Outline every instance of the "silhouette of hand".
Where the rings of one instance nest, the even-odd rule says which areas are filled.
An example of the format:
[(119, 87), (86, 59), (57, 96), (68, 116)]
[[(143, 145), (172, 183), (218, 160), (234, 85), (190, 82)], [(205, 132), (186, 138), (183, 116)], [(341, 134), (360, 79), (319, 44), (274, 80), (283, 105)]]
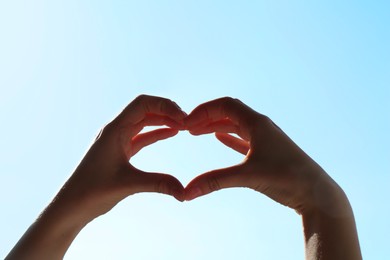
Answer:
[[(305, 237), (306, 255), (308, 259), (347, 259), (362, 259), (353, 214), (348, 200), (340, 187), (278, 127), (267, 117), (256, 112), (238, 100), (230, 98), (222, 98), (199, 105), (188, 116), (173, 102), (165, 98), (141, 95), (129, 104), (112, 122), (105, 126), (73, 174), (51, 203), (25, 233), (5, 259), (62, 259), (67, 249), (82, 228), (96, 217), (109, 211), (120, 201), (129, 195), (140, 192), (157, 192), (171, 195), (180, 201), (193, 199), (220, 189), (232, 187), (249, 187), (266, 195), (278, 202), (290, 207), (302, 214)], [(193, 135), (198, 135), (216, 132), (216, 136), (222, 143), (246, 156), (242, 163), (231, 167), (210, 171), (195, 178), (184, 189), (181, 183), (173, 176), (159, 173), (147, 173), (137, 169), (129, 163), (129, 159), (144, 147), (156, 142), (176, 135), (178, 130), (188, 129)], [(144, 133), (140, 133), (145, 126), (159, 126), (164, 125), (170, 127)], [(234, 137), (228, 133), (236, 133), (240, 138)]]
[[(173, 176), (159, 173), (147, 173), (135, 168), (129, 163), (129, 159), (141, 149), (157, 141), (171, 137), (177, 134), (179, 129), (184, 129), (182, 120), (187, 115), (173, 102), (164, 98), (143, 95), (138, 97), (125, 108), (112, 122), (105, 126), (71, 177), (57, 196), (62, 201), (61, 205), (77, 203), (85, 214), (87, 219), (93, 218), (107, 212), (120, 201), (131, 194), (142, 192), (157, 192), (171, 195), (180, 201), (184, 201), (184, 189), (181, 183)], [(145, 126), (159, 126), (164, 125), (171, 127), (159, 129), (145, 133), (139, 134)]]
[[(326, 173), (307, 155), (277, 126), (267, 117), (258, 113), (238, 100), (231, 98), (221, 98), (200, 105), (192, 111), (184, 121), (191, 134), (198, 135), (216, 132), (216, 136), (222, 143), (246, 156), (242, 163), (228, 168), (213, 170), (197, 177), (186, 186), (186, 201), (218, 190), (231, 187), (247, 187), (260, 192), (280, 203), (301, 212), (306, 208), (312, 206), (315, 195), (313, 191), (320, 181), (322, 188), (336, 185)], [(240, 138), (234, 137), (228, 133), (237, 134)]]

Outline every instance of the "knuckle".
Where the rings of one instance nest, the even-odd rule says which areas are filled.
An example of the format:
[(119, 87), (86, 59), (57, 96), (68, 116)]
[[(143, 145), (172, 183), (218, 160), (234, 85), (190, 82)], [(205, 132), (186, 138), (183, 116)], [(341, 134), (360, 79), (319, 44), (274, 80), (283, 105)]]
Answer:
[(231, 97), (227, 96), (226, 96), (222, 98), (223, 103), (225, 104), (229, 104), (233, 103), (235, 99)]
[(227, 103), (233, 104), (236, 103), (242, 103), (238, 98), (234, 98), (229, 96), (225, 96), (224, 98), (223, 96), (223, 100)]
[(243, 103), (240, 99), (236, 98), (233, 98), (234, 102), (239, 103)]
[(229, 96), (225, 96), (221, 98), (224, 100), (232, 100), (233, 98)]
[(260, 124), (265, 125), (267, 125), (273, 122), (272, 121), (268, 116), (262, 114), (258, 114), (257, 116), (257, 120)]
[(271, 121), (269, 117), (263, 114), (259, 114), (259, 118), (265, 122), (267, 122)]
[(142, 94), (138, 95), (133, 101), (132, 104), (136, 106), (143, 106), (147, 107), (147, 103), (149, 102), (152, 97), (152, 96), (144, 94)]
[(107, 124), (102, 127), (97, 135), (95, 139), (95, 141), (102, 138), (103, 137), (114, 131), (115, 126), (115, 122), (111, 122)]
[(97, 140), (102, 136), (104, 128), (106, 127), (104, 125), (99, 131), (95, 138), (95, 142)]
[(143, 100), (149, 97), (151, 97), (145, 94), (141, 94), (139, 95), (134, 99), (139, 101), (142, 100)]
[(139, 95), (134, 99), (133, 100), (124, 110), (124, 111), (128, 110), (127, 111), (133, 110), (133, 109), (141, 106), (145, 106), (146, 101), (147, 99), (147, 95), (143, 94)]
[(242, 105), (243, 104), (239, 99), (230, 97), (227, 96), (227, 97), (222, 98), (222, 103), (221, 108), (222, 106), (223, 111), (227, 113), (228, 112), (232, 109), (235, 108), (237, 108), (238, 105)]

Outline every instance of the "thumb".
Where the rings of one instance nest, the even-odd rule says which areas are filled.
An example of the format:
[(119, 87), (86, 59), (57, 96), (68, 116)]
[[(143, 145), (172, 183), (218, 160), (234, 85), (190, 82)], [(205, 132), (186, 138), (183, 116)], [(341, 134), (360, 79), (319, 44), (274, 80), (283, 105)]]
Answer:
[(230, 167), (211, 171), (198, 176), (189, 183), (185, 189), (185, 200), (189, 201), (201, 196), (205, 195), (218, 190), (227, 188), (236, 187), (246, 187), (245, 183), (247, 178), (244, 175), (244, 166), (245, 165), (241, 164)]
[(155, 192), (170, 195), (174, 197), (180, 201), (184, 201), (184, 188), (180, 181), (174, 177), (168, 174), (156, 173), (140, 172), (136, 181), (135, 185), (137, 185), (138, 192)]

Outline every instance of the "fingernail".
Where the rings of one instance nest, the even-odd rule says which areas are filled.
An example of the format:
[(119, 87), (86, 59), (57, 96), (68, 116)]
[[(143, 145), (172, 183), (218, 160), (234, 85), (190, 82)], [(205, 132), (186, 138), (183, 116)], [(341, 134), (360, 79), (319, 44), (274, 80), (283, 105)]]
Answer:
[(202, 195), (202, 192), (200, 188), (195, 186), (193, 187), (192, 187), (187, 190), (186, 189), (185, 195), (185, 199), (188, 201), (192, 200)]

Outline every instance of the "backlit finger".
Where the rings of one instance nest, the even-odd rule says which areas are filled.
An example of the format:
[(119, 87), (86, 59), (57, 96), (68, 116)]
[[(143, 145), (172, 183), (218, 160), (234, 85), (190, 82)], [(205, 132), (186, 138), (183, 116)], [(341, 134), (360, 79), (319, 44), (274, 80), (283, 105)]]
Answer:
[(194, 127), (189, 130), (191, 134), (196, 135), (206, 134), (215, 132), (234, 133), (238, 133), (239, 129), (237, 125), (233, 123), (230, 119), (226, 119), (214, 122), (213, 122), (206, 125), (199, 126)]
[(137, 124), (137, 126), (140, 125), (141, 127), (141, 131), (140, 129), (141, 132), (143, 128), (149, 126), (162, 126), (164, 125), (174, 129), (180, 130), (184, 130), (185, 128), (183, 124), (179, 123), (171, 118), (167, 116), (156, 115), (152, 114), (149, 114), (145, 116), (145, 117), (142, 121)]
[(178, 130), (169, 128), (162, 128), (164, 129), (159, 129), (137, 135), (132, 139), (130, 147), (128, 154), (127, 152), (128, 159), (133, 156), (143, 148), (156, 142), (162, 140), (175, 136), (178, 132)]
[(170, 118), (179, 123), (181, 123), (186, 114), (176, 103), (168, 99), (160, 97), (144, 95), (140, 95), (129, 104), (119, 115), (116, 119), (121, 124), (130, 124), (134, 125), (140, 122), (149, 114), (153, 114), (170, 117)]
[(205, 121), (206, 122), (210, 123), (228, 118), (234, 123), (240, 127), (242, 133), (249, 137), (249, 127), (251, 124), (259, 114), (250, 108), (240, 101), (229, 97), (226, 97), (210, 101), (200, 105), (191, 112), (185, 120), (185, 123), (190, 130), (195, 127), (201, 125), (205, 125)]
[(244, 155), (246, 155), (248, 152), (250, 148), (250, 146), (248, 142), (239, 138), (235, 137), (225, 133), (216, 133), (216, 138), (224, 144), (229, 147)]
[(189, 183), (185, 189), (185, 200), (191, 200), (218, 190), (234, 187), (247, 187), (247, 179), (244, 173), (246, 168), (242, 165), (237, 165), (230, 167), (211, 171), (203, 174), (197, 177)]
[(155, 192), (170, 195), (174, 197), (180, 201), (184, 201), (185, 197), (184, 196), (184, 188), (180, 181), (174, 177), (168, 174), (156, 173), (152, 173), (144, 172), (137, 170), (140, 173), (136, 174), (128, 174), (129, 180), (126, 185), (129, 185), (129, 188), (135, 189), (135, 192)]

